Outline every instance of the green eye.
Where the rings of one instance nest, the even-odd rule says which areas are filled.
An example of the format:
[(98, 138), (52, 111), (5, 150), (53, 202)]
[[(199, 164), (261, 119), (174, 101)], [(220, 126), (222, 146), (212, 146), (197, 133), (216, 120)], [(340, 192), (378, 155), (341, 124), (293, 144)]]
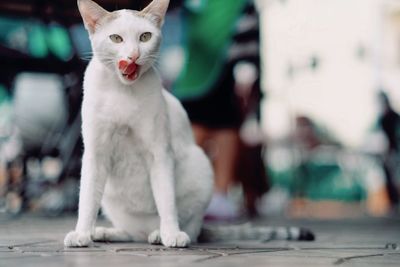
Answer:
[(114, 34), (113, 34), (108, 37), (115, 43), (120, 43), (124, 40), (123, 39), (120, 35)]
[(140, 41), (142, 42), (146, 42), (150, 40), (152, 36), (153, 35), (149, 32), (144, 32), (146, 33), (142, 33), (140, 36)]

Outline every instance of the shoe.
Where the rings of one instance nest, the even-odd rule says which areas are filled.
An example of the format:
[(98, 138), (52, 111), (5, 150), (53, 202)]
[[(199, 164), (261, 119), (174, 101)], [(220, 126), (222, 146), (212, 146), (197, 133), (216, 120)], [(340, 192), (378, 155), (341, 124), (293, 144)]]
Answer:
[(228, 197), (226, 194), (215, 192), (213, 195), (209, 205), (205, 213), (205, 219), (208, 220), (224, 220), (222, 221), (230, 220), (234, 220), (238, 218), (239, 217), (239, 213), (238, 209), (235, 205)]

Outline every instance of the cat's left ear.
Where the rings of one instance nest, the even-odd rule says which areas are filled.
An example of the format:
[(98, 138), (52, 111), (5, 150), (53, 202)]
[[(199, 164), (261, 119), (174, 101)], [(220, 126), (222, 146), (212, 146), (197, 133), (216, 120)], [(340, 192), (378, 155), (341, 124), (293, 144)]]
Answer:
[(167, 11), (169, 4), (170, 0), (153, 0), (147, 7), (143, 9), (140, 13), (147, 17), (152, 21), (160, 28), (163, 24), (165, 15)]

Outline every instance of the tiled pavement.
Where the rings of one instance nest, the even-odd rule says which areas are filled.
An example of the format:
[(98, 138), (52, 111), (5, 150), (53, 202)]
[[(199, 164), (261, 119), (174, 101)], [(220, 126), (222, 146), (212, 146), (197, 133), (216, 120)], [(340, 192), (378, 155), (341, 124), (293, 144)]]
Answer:
[(280, 219), (268, 220), (258, 220), (256, 224), (267, 223), (271, 225), (298, 225), (312, 228), (317, 236), (317, 240), (313, 242), (295, 242), (273, 241), (266, 243), (242, 241), (206, 244), (196, 244), (186, 249), (168, 249), (161, 246), (133, 243), (95, 243), (91, 248), (82, 248), (68, 249), (63, 247), (62, 242), (65, 233), (74, 227), (75, 217), (49, 218), (27, 215), (12, 219), (0, 214), (0, 267), (49, 266), (94, 266), (98, 267), (107, 266), (117, 267), (122, 266), (243, 266), (342, 266), (400, 266), (400, 218), (374, 219), (370, 218), (334, 221), (289, 221)]

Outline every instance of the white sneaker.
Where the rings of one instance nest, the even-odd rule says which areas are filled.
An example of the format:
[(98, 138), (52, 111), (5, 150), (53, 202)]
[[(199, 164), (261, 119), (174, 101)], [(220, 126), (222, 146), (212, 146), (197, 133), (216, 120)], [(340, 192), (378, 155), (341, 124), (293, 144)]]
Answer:
[(226, 194), (223, 194), (218, 192), (214, 192), (210, 203), (206, 211), (205, 216), (206, 219), (225, 220), (231, 220), (235, 219), (239, 217), (239, 211), (235, 204), (230, 200)]

